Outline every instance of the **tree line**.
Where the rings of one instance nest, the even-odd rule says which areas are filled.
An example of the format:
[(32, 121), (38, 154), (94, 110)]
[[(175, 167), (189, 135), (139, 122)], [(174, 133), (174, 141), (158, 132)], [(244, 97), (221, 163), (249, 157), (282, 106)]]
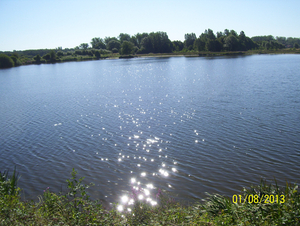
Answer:
[(300, 42), (300, 38), (294, 38), (276, 37), (276, 39), (272, 36), (257, 36), (250, 38), (245, 35), (244, 31), (241, 31), (238, 35), (237, 31), (225, 29), (224, 32), (218, 32), (215, 34), (212, 29), (207, 29), (197, 38), (196, 33), (188, 33), (184, 35), (184, 41), (170, 41), (166, 32), (138, 33), (132, 36), (123, 32), (117, 37), (106, 37), (104, 38), (96, 37), (91, 40), (90, 45), (87, 43), (83, 43), (76, 47), (75, 48), (79, 50), (85, 50), (89, 48), (96, 49), (104, 49), (114, 52), (112, 53), (129, 54), (161, 53), (195, 51), (210, 51), (214, 52), (227, 51), (245, 51), (255, 49), (270, 49), (299, 48)]
[(59, 47), (53, 50), (46, 49), (5, 52), (1, 52), (5, 54), (0, 54), (0, 68), (10, 67), (30, 63), (51, 63), (65, 61), (100, 59), (102, 55), (115, 54), (125, 55), (136, 54), (161, 53), (192, 52), (198, 52), (207, 51), (211, 52), (232, 51), (265, 50), (276, 50), (286, 48), (299, 48), (300, 42), (300, 38), (293, 38), (266, 36), (257, 36), (250, 38), (242, 31), (238, 34), (235, 30), (226, 30), (214, 33), (212, 29), (207, 29), (197, 37), (195, 33), (188, 33), (184, 35), (184, 41), (171, 41), (166, 32), (138, 33), (132, 36), (126, 33), (120, 33), (118, 37), (107, 37), (103, 38), (97, 37), (92, 38), (90, 43), (82, 43), (74, 48), (65, 48)]

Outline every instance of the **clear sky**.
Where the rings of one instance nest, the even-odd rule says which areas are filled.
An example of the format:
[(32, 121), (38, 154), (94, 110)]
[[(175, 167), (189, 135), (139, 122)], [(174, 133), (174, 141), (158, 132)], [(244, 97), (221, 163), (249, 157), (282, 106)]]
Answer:
[(5, 51), (62, 47), (63, 48), (72, 48), (83, 43), (90, 43), (91, 39), (95, 37), (103, 38), (107, 36), (116, 37), (121, 33), (126, 33), (133, 35), (137, 33), (162, 31), (167, 32), (170, 40), (184, 40), (184, 34), (193, 32), (198, 36), (206, 29), (210, 28), (215, 32), (234, 29), (238, 33), (243, 30), (247, 36), (270, 35), (300, 38), (300, 0), (183, 0), (126, 0), (120, 1), (86, 0), (82, 1), (72, 0), (0, 0), (0, 51)]

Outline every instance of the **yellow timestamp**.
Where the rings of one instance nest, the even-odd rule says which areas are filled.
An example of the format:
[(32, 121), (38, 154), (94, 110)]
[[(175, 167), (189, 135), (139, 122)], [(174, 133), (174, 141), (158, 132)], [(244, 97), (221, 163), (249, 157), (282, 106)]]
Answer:
[(232, 198), (232, 202), (236, 204), (239, 203), (243, 204), (248, 203), (252, 204), (252, 203), (256, 204), (260, 203), (267, 204), (279, 203), (281, 204), (285, 203), (285, 195), (264, 195), (260, 196), (258, 195), (254, 195), (250, 194), (252, 195), (246, 195), (246, 197), (244, 197), (241, 195), (233, 195)]

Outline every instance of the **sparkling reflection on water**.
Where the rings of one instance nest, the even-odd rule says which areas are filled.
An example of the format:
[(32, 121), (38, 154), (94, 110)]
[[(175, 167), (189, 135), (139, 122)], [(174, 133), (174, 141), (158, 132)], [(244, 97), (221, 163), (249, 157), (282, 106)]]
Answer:
[(55, 191), (65, 190), (65, 180), (69, 178), (73, 167), (79, 172), (79, 176), (86, 176), (85, 183), (93, 182), (97, 185), (88, 190), (92, 197), (103, 200), (107, 204), (118, 201), (120, 211), (128, 210), (135, 200), (143, 200), (154, 205), (158, 204), (158, 191), (171, 192), (180, 200), (193, 200), (205, 197), (205, 192), (232, 195), (252, 183), (258, 183), (261, 177), (271, 180), (274, 176), (281, 185), (287, 180), (293, 182), (298, 181), (299, 163), (300, 106), (298, 98), (300, 93), (299, 55), (271, 55), (228, 58), (162, 58), (94, 61), (48, 65), (32, 65), (0, 71), (0, 88), (1, 122), (0, 140), (1, 146), (0, 163), (2, 169), (12, 169), (15, 164), (22, 175), (20, 183), (27, 198), (33, 198), (40, 194), (48, 186)]

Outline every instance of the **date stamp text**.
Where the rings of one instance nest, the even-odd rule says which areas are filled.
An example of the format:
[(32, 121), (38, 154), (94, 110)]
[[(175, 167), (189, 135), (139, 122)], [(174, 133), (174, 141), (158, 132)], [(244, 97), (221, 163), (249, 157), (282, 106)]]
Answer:
[(262, 204), (266, 204), (281, 203), (279, 204), (285, 203), (285, 195), (261, 195), (263, 196), (255, 195), (246, 195), (246, 197), (244, 197), (241, 195), (236, 195), (236, 194), (232, 196), (232, 202), (236, 204), (238, 203), (243, 204), (247, 203), (252, 204), (258, 204), (258, 203)]

